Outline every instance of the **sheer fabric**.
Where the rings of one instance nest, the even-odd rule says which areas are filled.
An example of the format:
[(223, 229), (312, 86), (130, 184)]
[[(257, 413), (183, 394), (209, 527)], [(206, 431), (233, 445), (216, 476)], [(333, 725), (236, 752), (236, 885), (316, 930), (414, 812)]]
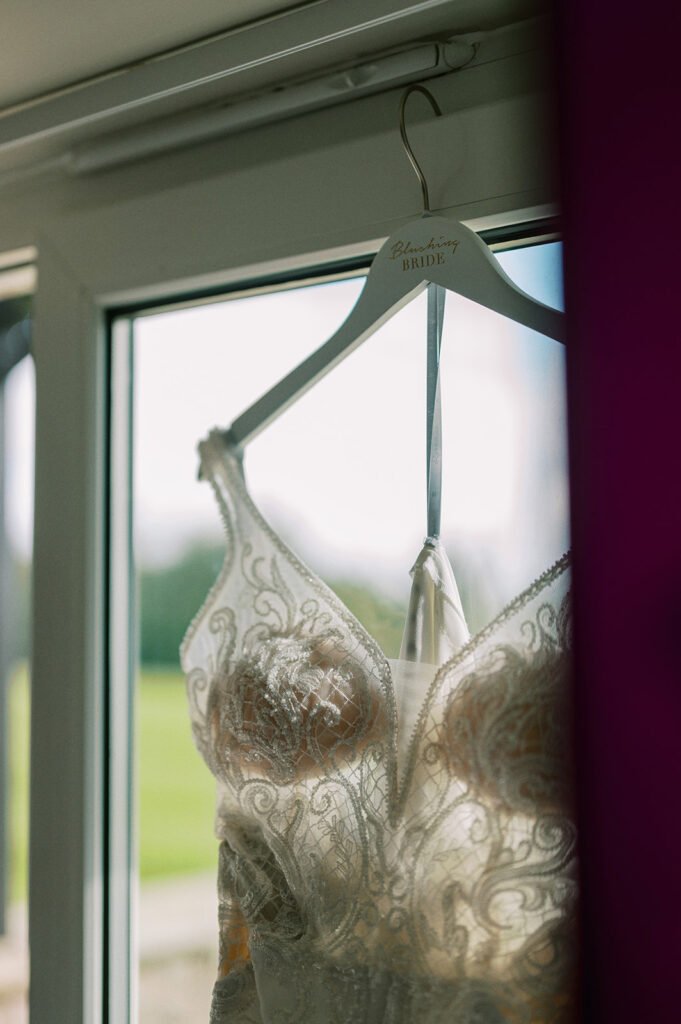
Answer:
[(570, 813), (567, 687), (570, 645), (567, 559), (557, 563), (439, 668), (403, 660), (391, 663), (346, 607), (285, 546), (262, 519), (246, 491), (240, 464), (216, 431), (200, 447), (203, 475), (213, 486), (225, 524), (228, 546), (221, 574), (181, 646), (196, 745), (218, 782), (220, 968), (212, 1003), (211, 1024), (445, 1024), (556, 1024), (570, 1019), (575, 888), (575, 833)]

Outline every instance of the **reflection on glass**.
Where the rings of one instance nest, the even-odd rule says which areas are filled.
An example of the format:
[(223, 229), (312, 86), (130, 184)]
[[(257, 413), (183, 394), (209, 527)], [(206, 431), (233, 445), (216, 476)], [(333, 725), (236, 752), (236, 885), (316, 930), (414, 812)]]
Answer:
[(27, 933), (29, 753), (29, 603), (33, 494), (34, 373), (32, 361), (25, 357), (0, 383), (0, 589), (0, 723), (3, 733), (0, 744), (0, 867), (3, 873), (0, 888), (0, 1024), (25, 1024), (28, 1020), (28, 942)]
[[(211, 776), (192, 747), (177, 646), (218, 573), (223, 553), (220, 519), (208, 486), (196, 484), (196, 442), (214, 426), (224, 426), (332, 333), (353, 306), (364, 280), (356, 278), (138, 318), (134, 326), (134, 515), (138, 591), (140, 668), (137, 689), (140, 877), (140, 1024), (205, 1024), (215, 967), (217, 936), (215, 881), (217, 845), (211, 838), (214, 797)], [(306, 563), (329, 583), (390, 657), (398, 654), (410, 584), (409, 572), (425, 534), (425, 295), (412, 302), (266, 430), (247, 449), (245, 467), (251, 494), (274, 528)], [(568, 542), (563, 353), (560, 346), (453, 295), (447, 296), (443, 342), (442, 371), (444, 469), (442, 539), (451, 557), (471, 630), (479, 629), (565, 550)], [(544, 245), (503, 255), (504, 268), (527, 290), (552, 305), (560, 305), (560, 246)]]

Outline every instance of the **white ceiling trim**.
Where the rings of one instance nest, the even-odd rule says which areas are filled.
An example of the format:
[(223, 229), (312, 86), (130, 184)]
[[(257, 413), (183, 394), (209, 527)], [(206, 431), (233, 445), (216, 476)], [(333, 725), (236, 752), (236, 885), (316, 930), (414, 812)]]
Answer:
[(311, 4), (326, 4), (334, 0), (195, 0), (190, 4), (182, 0), (83, 0), (2, 0), (2, 35), (0, 43), (2, 54), (2, 76), (0, 80), (0, 111), (86, 82), (203, 42), (281, 14), (287, 10)]
[(400, 21), (407, 39), (411, 29), (421, 28), (423, 15), (453, 7), (451, 0), (344, 0), (340, 3), (330, 3), (295, 9), (278, 17), (154, 60), (11, 109), (0, 117), (0, 152), (110, 118), (114, 115), (141, 108), (147, 110), (164, 99), (199, 90), (213, 83), (240, 76), (267, 65), (276, 65), (282, 76), (290, 75), (295, 68), (295, 59), (311, 49), (318, 52), (320, 63), (328, 63), (343, 40), (376, 31)]

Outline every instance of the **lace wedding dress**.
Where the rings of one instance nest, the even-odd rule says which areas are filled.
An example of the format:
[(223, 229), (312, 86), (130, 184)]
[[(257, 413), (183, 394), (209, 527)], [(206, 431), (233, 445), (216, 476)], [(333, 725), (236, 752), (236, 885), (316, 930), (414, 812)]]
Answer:
[[(211, 1024), (551, 1024), (572, 1019), (575, 833), (570, 813), (567, 684), (570, 645), (567, 558), (558, 562), (470, 640), (442, 550), (424, 551), (417, 567), (431, 583), (421, 595), (451, 627), (436, 643), (441, 668), (422, 659), (391, 662), (341, 601), (299, 561), (266, 524), (246, 491), (241, 465), (216, 431), (200, 447), (203, 473), (215, 490), (228, 538), (222, 572), (183, 642), (181, 657), (187, 681), (195, 742), (218, 783), (220, 969), (211, 1010)], [(410, 611), (424, 623), (418, 599)]]

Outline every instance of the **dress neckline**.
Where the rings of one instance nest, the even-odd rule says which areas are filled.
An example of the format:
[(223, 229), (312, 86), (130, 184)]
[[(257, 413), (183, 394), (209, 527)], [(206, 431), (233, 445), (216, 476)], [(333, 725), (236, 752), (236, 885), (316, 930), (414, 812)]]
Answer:
[(391, 750), (394, 768), (395, 806), (399, 808), (406, 797), (411, 769), (416, 757), (419, 739), (434, 699), (445, 677), (473, 655), (480, 646), (507, 621), (566, 571), (570, 563), (570, 551), (566, 552), (505, 605), (486, 625), (474, 633), (466, 643), (440, 666), (434, 668), (433, 676), (424, 696), (408, 740), (402, 747), (407, 753), (401, 777), (397, 778), (397, 743), (399, 724), (397, 717), (397, 700), (393, 670), (389, 659), (377, 641), (329, 585), (300, 558), (271, 526), (251, 496), (244, 478), (242, 462), (227, 441), (223, 430), (215, 427), (199, 445), (201, 460), (201, 474), (211, 485), (227, 535), (228, 545), (223, 564), (216, 580), (187, 630), (180, 647), (181, 659), (215, 594), (219, 591), (231, 569), (233, 550), (233, 531), (229, 512), (209, 463), (212, 459), (223, 472), (223, 479), (229, 490), (237, 493), (254, 520), (283, 556), (331, 606), (374, 655), (382, 670), (382, 681), (392, 727)]

